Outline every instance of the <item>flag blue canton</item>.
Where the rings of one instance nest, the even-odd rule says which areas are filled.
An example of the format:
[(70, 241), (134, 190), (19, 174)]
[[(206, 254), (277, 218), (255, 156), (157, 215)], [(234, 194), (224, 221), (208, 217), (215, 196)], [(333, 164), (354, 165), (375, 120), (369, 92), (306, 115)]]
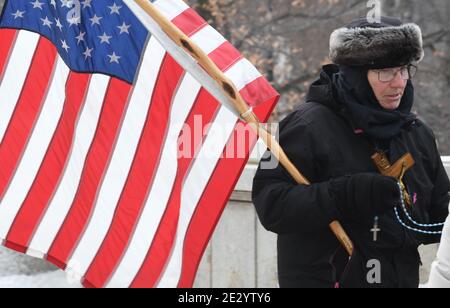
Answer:
[(146, 42), (149, 36), (148, 31), (125, 4), (120, 0), (7, 0), (4, 7), (0, 21), (0, 28), (24, 29), (38, 33), (52, 41), (58, 50), (59, 54), (72, 71), (87, 73), (101, 73), (116, 77), (128, 82), (133, 83)]

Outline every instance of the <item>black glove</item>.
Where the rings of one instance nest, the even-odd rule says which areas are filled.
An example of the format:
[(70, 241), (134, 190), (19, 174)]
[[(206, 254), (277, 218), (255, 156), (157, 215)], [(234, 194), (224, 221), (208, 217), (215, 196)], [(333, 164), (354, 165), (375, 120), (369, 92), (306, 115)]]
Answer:
[(330, 185), (331, 194), (333, 195), (338, 209), (344, 217), (349, 219), (367, 223), (373, 222), (373, 217), (385, 214), (399, 204), (400, 200), (400, 193), (396, 179), (378, 174), (374, 173), (362, 173), (349, 176), (347, 176), (331, 180)]

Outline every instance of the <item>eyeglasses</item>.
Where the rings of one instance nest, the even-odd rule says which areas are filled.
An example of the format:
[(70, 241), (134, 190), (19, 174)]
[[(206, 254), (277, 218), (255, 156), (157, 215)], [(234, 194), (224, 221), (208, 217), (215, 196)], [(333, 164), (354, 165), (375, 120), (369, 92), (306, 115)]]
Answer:
[(373, 70), (378, 74), (378, 78), (380, 82), (384, 82), (385, 83), (390, 82), (398, 75), (396, 74), (400, 72), (401, 76), (403, 80), (409, 80), (413, 78), (416, 74), (418, 69), (415, 65), (410, 65), (397, 69), (391, 69)]

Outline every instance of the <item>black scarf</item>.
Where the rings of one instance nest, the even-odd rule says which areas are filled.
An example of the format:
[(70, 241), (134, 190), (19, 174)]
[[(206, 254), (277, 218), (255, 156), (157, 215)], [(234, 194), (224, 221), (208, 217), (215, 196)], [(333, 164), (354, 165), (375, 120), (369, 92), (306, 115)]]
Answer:
[(408, 126), (416, 120), (416, 116), (411, 111), (414, 101), (414, 87), (409, 79), (400, 105), (397, 110), (386, 110), (379, 104), (371, 87), (367, 78), (368, 69), (348, 67), (340, 66), (340, 71), (333, 75), (333, 85), (336, 98), (343, 106), (356, 129), (362, 129), (367, 136), (376, 140), (382, 140), (387, 141), (398, 135), (403, 127)]

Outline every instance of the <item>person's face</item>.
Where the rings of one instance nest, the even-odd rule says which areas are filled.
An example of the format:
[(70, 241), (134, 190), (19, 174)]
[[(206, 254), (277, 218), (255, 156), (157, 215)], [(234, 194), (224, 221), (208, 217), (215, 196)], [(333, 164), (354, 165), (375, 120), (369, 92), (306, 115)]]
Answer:
[(391, 110), (396, 110), (400, 105), (409, 78), (410, 78), (408, 66), (403, 67), (389, 68), (390, 69), (370, 70), (368, 72), (368, 80), (379, 103), (384, 109)]

